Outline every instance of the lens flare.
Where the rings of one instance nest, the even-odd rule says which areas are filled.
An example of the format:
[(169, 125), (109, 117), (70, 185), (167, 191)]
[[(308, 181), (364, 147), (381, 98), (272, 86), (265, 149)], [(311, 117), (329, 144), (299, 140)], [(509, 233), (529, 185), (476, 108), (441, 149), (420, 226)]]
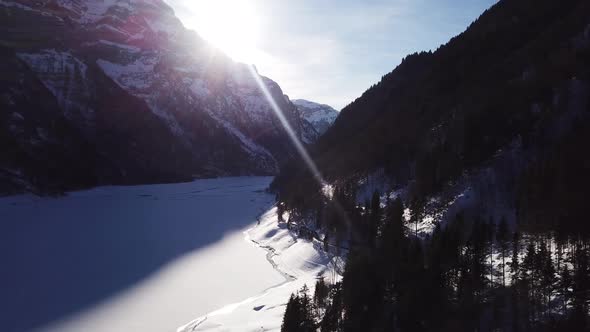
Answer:
[(258, 74), (254, 66), (248, 64), (248, 68), (264, 96), (267, 100), (273, 111), (278, 118), (281, 124), (287, 133), (291, 141), (309, 169), (311, 170), (313, 175), (319, 183), (323, 185), (326, 183), (322, 178), (320, 172), (305, 148), (297, 136), (297, 135), (285, 117), (281, 109), (275, 101), (265, 84)]
[[(287, 133), (292, 143), (295, 147), (298, 153), (303, 160), (317, 182), (320, 184), (321, 188), (333, 188), (323, 178), (318, 168), (312, 159), (304, 146), (299, 139), (297, 134), (293, 129), (288, 121), (285, 117), (283, 112), (276, 102), (263, 81), (257, 72), (254, 66), (248, 64), (248, 68), (252, 76), (256, 82), (259, 88), (283, 127)], [(350, 228), (351, 222), (341, 205), (337, 200), (332, 197), (331, 190), (327, 191), (323, 189), (322, 191), (325, 196), (333, 202), (339, 215)]]
[(179, 5), (178, 15), (182, 20), (185, 26), (198, 32), (200, 36), (238, 62), (254, 63), (264, 60), (264, 53), (257, 48), (261, 34), (261, 18), (255, 6), (254, 1), (248, 0), (235, 1), (231, 0), (180, 0)]

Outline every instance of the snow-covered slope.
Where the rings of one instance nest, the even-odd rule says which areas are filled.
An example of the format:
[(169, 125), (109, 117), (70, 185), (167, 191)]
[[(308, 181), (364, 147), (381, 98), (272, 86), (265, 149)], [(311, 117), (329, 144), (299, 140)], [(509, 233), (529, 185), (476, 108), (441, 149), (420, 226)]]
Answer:
[[(24, 88), (16, 89), (22, 80), (16, 78), (0, 87), (0, 105), (19, 114), (29, 107), (18, 97), (39, 95), (38, 89), (44, 90), (43, 103), (55, 108), (80, 135), (79, 140), (96, 147), (94, 155), (108, 163), (99, 169), (110, 169), (104, 174), (90, 173), (97, 183), (145, 182), (152, 179), (166, 180), (196, 176), (238, 174), (275, 174), (279, 164), (294, 155), (286, 133), (257, 82), (261, 80), (300, 138), (302, 122), (297, 110), (274, 81), (261, 76), (247, 65), (236, 63), (201, 39), (196, 33), (185, 29), (170, 7), (160, 0), (41, 0), (0, 0), (0, 41), (3, 47), (0, 57), (3, 63), (16, 62), (21, 66), (8, 68), (7, 77), (24, 73), (42, 84), (32, 92), (29, 84)], [(32, 160), (25, 165), (22, 158), (0, 157), (0, 168), (20, 171), (25, 178), (39, 177), (28, 165), (45, 160)], [(47, 144), (43, 137), (32, 132), (23, 137), (14, 137), (21, 152), (34, 159), (28, 148), (32, 139)], [(12, 136), (10, 128), (17, 120), (8, 118), (1, 122), (0, 132)], [(47, 136), (60, 135), (59, 128), (50, 127)]]
[(285, 278), (285, 282), (275, 286), (242, 301), (228, 305), (202, 316), (179, 328), (177, 332), (209, 331), (240, 332), (271, 331), (280, 331), (282, 320), (287, 302), (291, 294), (297, 292), (303, 285), (307, 285), (312, 293), (318, 277), (322, 277), (328, 282), (337, 282), (341, 277), (339, 273), (343, 268), (343, 259), (335, 252), (327, 253), (323, 251), (321, 242), (305, 240), (298, 238), (287, 228), (285, 223), (278, 224), (277, 220), (276, 207), (265, 213), (256, 225), (246, 232), (246, 237), (268, 252), (267, 259)]
[(339, 112), (330, 106), (329, 105), (321, 104), (302, 99), (291, 100), (297, 107), (301, 115), (301, 117), (311, 124), (318, 134), (321, 135), (332, 125), (338, 116)]

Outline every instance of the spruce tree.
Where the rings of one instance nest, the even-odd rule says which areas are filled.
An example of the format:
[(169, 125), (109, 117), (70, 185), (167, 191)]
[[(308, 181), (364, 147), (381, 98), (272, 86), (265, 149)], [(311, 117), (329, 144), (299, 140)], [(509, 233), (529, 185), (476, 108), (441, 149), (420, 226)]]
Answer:
[(321, 332), (336, 332), (341, 331), (342, 319), (343, 308), (342, 303), (342, 290), (341, 283), (337, 283), (331, 287), (330, 294), (331, 302), (328, 307), (322, 321), (320, 325), (321, 329)]
[(380, 194), (378, 191), (374, 191), (371, 200), (370, 206), (369, 225), (369, 243), (370, 247), (375, 247), (377, 237), (381, 223), (381, 215), (380, 198)]
[(510, 265), (511, 273), (512, 285), (515, 285), (519, 281), (521, 268), (520, 267), (519, 257), (520, 251), (520, 236), (518, 232), (514, 232), (512, 240), (512, 257)]
[(283, 317), (283, 321), (281, 327), (281, 332), (298, 332), (302, 322), (300, 320), (300, 304), (299, 297), (292, 293), (287, 304), (285, 312)]
[(495, 224), (492, 219), (486, 224), (484, 224), (485, 234), (485, 242), (487, 245), (487, 250), (489, 254), (489, 272), (490, 288), (494, 288), (494, 278), (493, 280), (494, 274), (493, 258), (494, 250), (494, 241), (496, 230)]
[(571, 298), (571, 293), (572, 295), (571, 289), (573, 282), (571, 274), (567, 265), (565, 265), (560, 274), (560, 279), (558, 285), (560, 295), (562, 299), (562, 313), (564, 317), (567, 315), (567, 307), (569, 302)]
[(315, 287), (314, 296), (314, 303), (318, 310), (318, 311), (322, 311), (326, 309), (329, 293), (329, 288), (327, 284), (325, 283), (324, 278), (319, 278), (316, 283)]
[(309, 288), (305, 284), (301, 289), (298, 294), (300, 307), (299, 315), (300, 327), (299, 331), (304, 332), (315, 332), (315, 321), (313, 313), (313, 303), (311, 300), (309, 293)]
[(556, 280), (555, 274), (555, 270), (552, 258), (549, 252), (545, 243), (542, 243), (539, 251), (538, 258), (540, 269), (539, 273), (540, 277), (539, 287), (542, 294), (543, 300), (543, 305), (548, 305), (552, 294), (554, 290), (554, 284)]
[(508, 228), (507, 223), (505, 218), (503, 217), (500, 222), (498, 228), (496, 236), (499, 245), (499, 249), (502, 261), (502, 284), (505, 288), (506, 285), (505, 270), (505, 259), (506, 253), (508, 249)]

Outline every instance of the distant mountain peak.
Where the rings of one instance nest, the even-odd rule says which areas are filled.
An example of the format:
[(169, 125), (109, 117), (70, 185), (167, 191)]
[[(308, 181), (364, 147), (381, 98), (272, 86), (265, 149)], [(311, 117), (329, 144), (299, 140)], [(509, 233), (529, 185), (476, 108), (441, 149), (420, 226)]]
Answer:
[(320, 135), (326, 132), (328, 129), (334, 122), (340, 113), (330, 106), (325, 104), (322, 104), (303, 99), (296, 99), (291, 101), (298, 109), (302, 118), (311, 124), (316, 132)]
[(291, 101), (297, 105), (300, 105), (310, 107), (324, 107), (334, 109), (332, 110), (337, 111), (327, 104), (323, 104), (304, 99), (295, 99)]

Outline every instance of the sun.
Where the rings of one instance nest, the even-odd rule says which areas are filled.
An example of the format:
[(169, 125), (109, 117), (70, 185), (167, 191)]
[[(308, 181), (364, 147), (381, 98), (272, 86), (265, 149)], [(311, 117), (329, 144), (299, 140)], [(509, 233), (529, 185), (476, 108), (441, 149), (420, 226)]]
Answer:
[(183, 16), (183, 22), (189, 28), (196, 30), (199, 35), (232, 58), (236, 61), (250, 64), (254, 64), (259, 61), (262, 55), (257, 46), (260, 36), (260, 23), (256, 9), (251, 1), (245, 0), (190, 0), (184, 2), (184, 7), (189, 10)]

